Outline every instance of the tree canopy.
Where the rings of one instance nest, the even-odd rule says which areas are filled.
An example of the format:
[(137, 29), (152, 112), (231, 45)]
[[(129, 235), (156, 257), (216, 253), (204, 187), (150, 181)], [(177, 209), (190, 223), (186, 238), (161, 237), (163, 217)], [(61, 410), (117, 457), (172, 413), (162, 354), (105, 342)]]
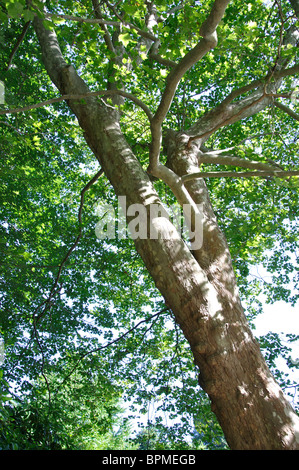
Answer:
[[(107, 174), (99, 164), (84, 130), (68, 104), (88, 103), (91, 97), (111, 109), (117, 109), (122, 133), (165, 206), (174, 208), (180, 195), (167, 172), (172, 132), (188, 137), (187, 145), (193, 146), (200, 137), (201, 168), (218, 223), (227, 239), (242, 303), (251, 326), (263, 309), (259, 295), (264, 294), (270, 304), (282, 300), (295, 306), (298, 299), (298, 126), (297, 33), (298, 2), (285, 0), (241, 2), (142, 0), (117, 2), (99, 1), (9, 1), (0, 1), (0, 80), (4, 83), (5, 101), (0, 107), (1, 162), (0, 199), (0, 290), (0, 334), (4, 342), (5, 358), (1, 363), (0, 447), (4, 449), (27, 448), (130, 448), (207, 449), (228, 448), (223, 433), (209, 406), (209, 399), (198, 383), (198, 374), (189, 345), (172, 310), (159, 290), (130, 236), (102, 238), (96, 235), (97, 222), (106, 220), (106, 233), (113, 222), (106, 217), (105, 207), (112, 207), (118, 215), (118, 199)], [(37, 32), (36, 17), (48, 32), (55, 31), (62, 54), (88, 86), (86, 93), (58, 93), (45, 63)], [(271, 332), (259, 340), (263, 354), (275, 377), (297, 410), (296, 385), (285, 371), (278, 370), (275, 360), (282, 355), (292, 370), (299, 367), (290, 354), (292, 343), (299, 339), (292, 332), (285, 338)], [(217, 28), (218, 42), (212, 47), (208, 44), (201, 61), (201, 38), (211, 25), (206, 19), (217, 4), (228, 3)], [(263, 266), (271, 276), (271, 282), (252, 275), (255, 266)], [(215, 122), (213, 133), (200, 125), (210, 112)]]

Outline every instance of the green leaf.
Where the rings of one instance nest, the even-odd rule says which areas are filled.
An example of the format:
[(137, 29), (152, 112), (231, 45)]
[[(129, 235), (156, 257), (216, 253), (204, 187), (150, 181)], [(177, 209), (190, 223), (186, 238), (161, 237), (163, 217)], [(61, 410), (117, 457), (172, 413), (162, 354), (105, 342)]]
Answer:
[(119, 35), (119, 39), (124, 45), (126, 47), (132, 39), (131, 40), (131, 35), (128, 33), (123, 33)]
[[(2, 116), (0, 126), (0, 295), (1, 301), (0, 330), (5, 342), (6, 361), (2, 364), (1, 395), (6, 398), (12, 385), (18, 400), (0, 403), (0, 448), (124, 449), (130, 447), (162, 449), (198, 448), (213, 449), (227, 447), (220, 427), (210, 409), (208, 398), (199, 387), (190, 348), (172, 313), (165, 310), (164, 301), (130, 238), (98, 240), (94, 234), (98, 219), (93, 210), (94, 204), (108, 204), (117, 209), (117, 198), (108, 180), (104, 175), (84, 193), (84, 203), (79, 212), (83, 189), (98, 170), (98, 161), (86, 143), (81, 125), (100, 114), (88, 111), (86, 98), (68, 103), (64, 101), (26, 112)], [(299, 213), (298, 178), (278, 179), (206, 178), (205, 183), (219, 224), (226, 236), (247, 317), (251, 321), (263, 311), (262, 295), (272, 302), (281, 299), (294, 305), (298, 297), (298, 221)], [(236, 0), (228, 5), (225, 16), (217, 29), (218, 45), (187, 71), (179, 83), (163, 124), (163, 131), (169, 129), (179, 137), (175, 140), (188, 158), (187, 135), (191, 129), (199, 129), (207, 116), (223, 119), (218, 107), (230, 93), (258, 79), (264, 79), (275, 62), (280, 42), (281, 24), (278, 8), (263, 1), (249, 3)], [(154, 112), (159, 106), (171, 69), (147, 56), (147, 44), (133, 29), (124, 26), (117, 43), (118, 28), (112, 25), (121, 18), (143, 29), (147, 5), (153, 2), (126, 0), (102, 9), (107, 25), (66, 20), (44, 23), (55, 31), (65, 61), (73, 65), (91, 91), (118, 87), (137, 97)], [(298, 168), (296, 128), (290, 116), (271, 106), (238, 122), (238, 114), (225, 125), (212, 132), (205, 146), (216, 151), (233, 148), (230, 152), (240, 158), (265, 162), (270, 159), (286, 169)], [(208, 16), (213, 2), (179, 2), (156, 0), (155, 5), (159, 22), (152, 28), (160, 43), (159, 56), (177, 62), (200, 41), (200, 25)], [(20, 107), (48, 100), (58, 95), (43, 64), (37, 38), (30, 29), (13, 57), (13, 65), (5, 74), (5, 97), (8, 107)], [(151, 124), (142, 109), (129, 98), (116, 105), (114, 96), (98, 101), (114, 119), (112, 107), (119, 106), (117, 132), (123, 132), (120, 168), (138, 162), (137, 179), (148, 168)], [(1, 10), (0, 63), (6, 64), (25, 22), (34, 18), (25, 1), (4, 1), (13, 21)], [(288, 356), (284, 342), (271, 335), (261, 340), (263, 351), (277, 378), (290, 391), (288, 379), (284, 377), (276, 359)], [(51, 1), (51, 12), (93, 19), (92, 2)], [(140, 193), (154, 190), (169, 209), (176, 201), (172, 191), (162, 181), (156, 180), (153, 187), (140, 185)], [(294, 20), (288, 2), (280, 2), (286, 30)], [(156, 403), (150, 426), (139, 427), (141, 409), (146, 413)], [(290, 96), (294, 86), (293, 77), (285, 77), (278, 92)], [(249, 106), (252, 91), (248, 91), (231, 102), (230, 106), (241, 106), (243, 98)], [(97, 149), (104, 156), (106, 140), (116, 129), (113, 123)], [(202, 164), (204, 170), (233, 169), (230, 165)], [(45, 2), (32, 0), (32, 7), (40, 16)], [(133, 433), (123, 425), (129, 411), (132, 416)], [(169, 145), (161, 148), (161, 162), (167, 162), (167, 152), (173, 148)], [(105, 125), (95, 119), (95, 140)], [(70, 108), (77, 109), (83, 103), (79, 121)], [(294, 57), (295, 50), (287, 46), (282, 52)], [(254, 276), (256, 265), (268, 275)], [(152, 257), (153, 273), (161, 262)], [(173, 427), (161, 415), (176, 419)], [(298, 104), (295, 91), (289, 106)], [(119, 174), (125, 188), (125, 171)], [(124, 152), (127, 141), (131, 152)], [(119, 411), (120, 401), (126, 412)]]

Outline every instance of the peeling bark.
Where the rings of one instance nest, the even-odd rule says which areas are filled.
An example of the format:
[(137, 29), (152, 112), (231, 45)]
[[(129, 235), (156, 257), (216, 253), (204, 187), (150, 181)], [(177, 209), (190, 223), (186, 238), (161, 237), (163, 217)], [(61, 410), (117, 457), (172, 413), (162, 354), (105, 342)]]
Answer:
[[(261, 449), (298, 448), (298, 419), (272, 376), (260, 352), (259, 347), (250, 330), (239, 297), (229, 249), (224, 235), (219, 228), (209, 197), (206, 185), (202, 179), (187, 183), (187, 188), (194, 201), (198, 204), (203, 204), (205, 218), (203, 232), (203, 247), (193, 252), (194, 257), (205, 273), (209, 282), (215, 288), (217, 308), (214, 314), (209, 309), (209, 339), (213, 338), (215, 342), (213, 346), (202, 340), (197, 344), (188, 339), (196, 361), (201, 371), (199, 382), (211, 399), (212, 407), (221, 425), (230, 446), (235, 449)], [(172, 150), (168, 155), (168, 166), (179, 175), (192, 173), (198, 165), (197, 148), (187, 151), (185, 146), (181, 144), (182, 136), (180, 135), (176, 143), (168, 146)]]

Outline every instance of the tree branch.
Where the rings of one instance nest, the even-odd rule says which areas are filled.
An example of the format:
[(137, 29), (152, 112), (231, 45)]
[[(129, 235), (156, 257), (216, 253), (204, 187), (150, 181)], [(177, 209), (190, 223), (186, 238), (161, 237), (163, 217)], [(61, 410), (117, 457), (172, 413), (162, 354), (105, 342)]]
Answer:
[[(252, 82), (246, 85), (234, 90), (218, 105), (216, 109), (220, 110), (220, 109), (224, 108), (234, 101), (235, 99), (248, 92), (255, 90), (259, 88), (264, 88), (270, 77), (269, 73), (264, 79), (253, 80)], [(287, 76), (295, 75), (299, 73), (299, 65), (295, 65), (295, 66), (282, 70), (274, 72), (271, 76), (273, 79), (278, 80)]]
[[(271, 70), (264, 79), (253, 80), (251, 83), (234, 90), (217, 106), (212, 110), (207, 113), (188, 130), (188, 135), (190, 135), (189, 146), (193, 140), (202, 139), (202, 143), (215, 132), (220, 128), (231, 124), (244, 118), (249, 117), (261, 111), (273, 101), (272, 96), (275, 96), (275, 88), (282, 79), (288, 76), (292, 76), (299, 73), (299, 63), (289, 68), (283, 68), (287, 64), (282, 60), (278, 60), (275, 71)], [(294, 45), (298, 42), (298, 33), (292, 26), (288, 31), (284, 42)], [(250, 91), (254, 92), (250, 96), (246, 96), (235, 103), (232, 103), (235, 99)]]
[(24, 26), (20, 35), (17, 40), (15, 45), (10, 55), (8, 63), (6, 70), (7, 71), (9, 70), (11, 66), (15, 55), (17, 51), (21, 45), (23, 41), (31, 23), (31, 21), (28, 21)]
[(190, 195), (181, 178), (177, 175), (169, 168), (160, 164), (160, 152), (162, 140), (162, 125), (173, 100), (178, 85), (184, 75), (191, 67), (205, 56), (217, 43), (217, 38), (216, 29), (224, 14), (226, 8), (230, 0), (215, 0), (210, 13), (200, 29), (200, 34), (203, 36), (197, 45), (186, 54), (180, 61), (170, 72), (167, 78), (165, 88), (159, 105), (151, 121), (151, 141), (149, 155), (149, 160), (148, 173), (160, 179), (169, 186), (181, 206), (188, 205), (191, 209), (190, 214), (186, 215), (186, 220), (191, 230), (195, 223), (196, 218), (200, 217), (199, 209)]
[(98, 96), (103, 95), (107, 96), (120, 95), (132, 101), (142, 109), (150, 120), (152, 119), (153, 115), (152, 113), (145, 103), (144, 103), (134, 95), (130, 93), (120, 90), (98, 90), (100, 91), (89, 92), (82, 94), (67, 94), (38, 103), (30, 105), (24, 107), (14, 108), (6, 110), (0, 110), (0, 115), (14, 114), (15, 113), (24, 112), (46, 106), (51, 104), (60, 102), (66, 100), (78, 100), (86, 98), (92, 96)]
[[(33, 315), (35, 330), (38, 321), (44, 316), (46, 312), (49, 308), (53, 297), (56, 291), (63, 267), (70, 256), (77, 246), (82, 236), (82, 213), (84, 201), (85, 194), (88, 190), (99, 178), (103, 174), (103, 170), (101, 169), (94, 176), (85, 186), (81, 191), (81, 195), (80, 204), (78, 212), (78, 219), (79, 231), (75, 241), (69, 249), (61, 263), (60, 263), (57, 275), (51, 290), (47, 299), (40, 304), (35, 310)], [(43, 305), (44, 307), (42, 312), (37, 315), (36, 314)]]
[(159, 47), (160, 45), (160, 41), (156, 41), (152, 47), (152, 48), (149, 53), (149, 57), (162, 65), (168, 68), (172, 68), (176, 66), (178, 64), (177, 63), (169, 59), (163, 58), (158, 52)]
[(227, 171), (211, 172), (200, 172), (191, 174), (183, 175), (181, 178), (184, 183), (191, 180), (199, 178), (217, 178), (224, 177), (241, 178), (258, 177), (262, 178), (269, 177), (273, 177), (284, 178), (292, 176), (299, 176), (299, 170), (289, 171), (280, 171), (271, 170), (267, 171), (242, 172)]
[[(164, 58), (159, 54), (159, 50), (161, 43), (159, 38), (155, 38), (157, 39), (150, 45), (148, 40), (144, 39), (146, 45), (149, 52), (149, 58), (169, 68), (173, 68), (177, 65), (174, 61)], [(153, 34), (153, 27), (158, 25), (159, 20), (154, 2), (147, 2), (146, 4), (147, 6), (146, 25), (149, 31)], [(176, 11), (177, 7), (172, 10), (172, 12)]]
[(213, 5), (211, 11), (209, 15), (202, 25), (200, 29), (200, 34), (204, 37), (206, 37), (214, 34), (215, 31), (223, 17), (226, 9), (230, 1), (231, 0), (216, 0)]

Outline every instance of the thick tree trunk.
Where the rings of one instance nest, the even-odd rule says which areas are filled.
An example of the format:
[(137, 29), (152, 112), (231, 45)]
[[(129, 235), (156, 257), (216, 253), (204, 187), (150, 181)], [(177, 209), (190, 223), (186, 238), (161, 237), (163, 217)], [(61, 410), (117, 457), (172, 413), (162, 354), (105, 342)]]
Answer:
[[(167, 239), (139, 239), (135, 241), (137, 250), (175, 317), (191, 347), (195, 363), (200, 369), (200, 384), (210, 397), (213, 409), (222, 427), (229, 445), (233, 449), (299, 449), (299, 420), (270, 373), (250, 330), (241, 306), (226, 241), (218, 226), (209, 202), (206, 186), (202, 183), (189, 183), (189, 189), (196, 202), (204, 202), (205, 215), (203, 248), (192, 254), (172, 224), (165, 218), (156, 218), (152, 222), (159, 234), (167, 229), (171, 236)], [(128, 205), (139, 203), (145, 207), (149, 218), (150, 204), (162, 205), (149, 178), (130, 149), (120, 129), (117, 111), (94, 97), (87, 97), (84, 103), (71, 100), (69, 106), (77, 117), (88, 144), (101, 164), (117, 195), (126, 197)], [(51, 78), (62, 94), (85, 94), (88, 88), (72, 67), (66, 65), (62, 57), (55, 34), (44, 29), (40, 20), (35, 19), (35, 27), (42, 48), (45, 65)], [(176, 151), (170, 155), (171, 163), (180, 174), (188, 172), (192, 163), (192, 154)]]

